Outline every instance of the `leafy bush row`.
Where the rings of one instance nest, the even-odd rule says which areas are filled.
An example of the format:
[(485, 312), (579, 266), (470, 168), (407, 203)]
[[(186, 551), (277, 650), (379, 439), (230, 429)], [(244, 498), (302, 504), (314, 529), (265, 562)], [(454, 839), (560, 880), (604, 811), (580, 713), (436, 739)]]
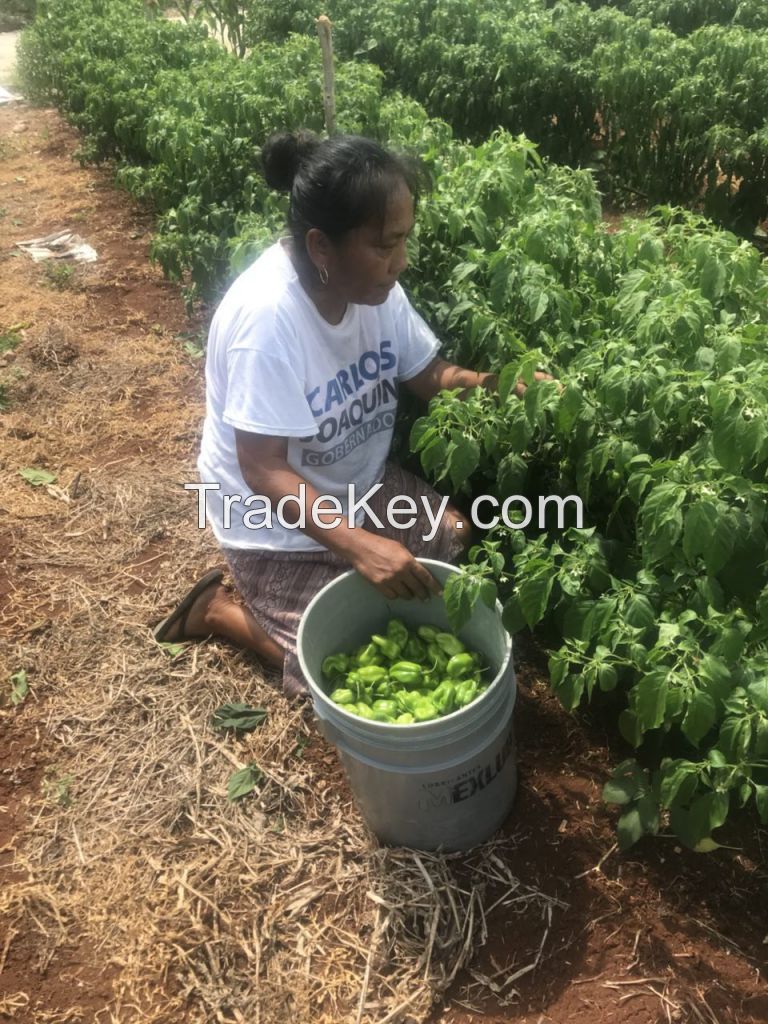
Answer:
[[(419, 225), (419, 256), (410, 281), (457, 360), (501, 373), (500, 398), (483, 393), (468, 401), (442, 395), (415, 424), (410, 438), (428, 476), (474, 495), (524, 495), (533, 507), (533, 522), (522, 530), (522, 501), (511, 503), (511, 523), (492, 526), (450, 599), (456, 626), (494, 580), (504, 601), (505, 623), (510, 631), (538, 627), (552, 649), (551, 684), (568, 709), (597, 698), (614, 709), (622, 737), (640, 753), (620, 768), (605, 795), (624, 805), (619, 831), (622, 846), (658, 829), (667, 810), (673, 830), (690, 846), (707, 850), (729, 810), (754, 801), (764, 822), (768, 815), (768, 268), (751, 245), (679, 210), (664, 208), (616, 233), (605, 231), (590, 176), (542, 165), (531, 147), (502, 135), (476, 150), (472, 159), (444, 173)], [(543, 526), (536, 524), (540, 497), (578, 495), (583, 501), (584, 527), (576, 530), (573, 503), (560, 523), (550, 502)], [(531, 382), (523, 402), (509, 395), (512, 383), (542, 365), (563, 383)]]
[[(206, 28), (196, 21), (188, 25), (144, 18), (142, 0), (40, 0), (38, 20), (24, 35), (20, 49), (20, 69), (32, 98), (56, 104), (85, 135), (81, 159), (118, 161), (118, 180), (138, 197), (152, 204), (160, 219), (151, 252), (171, 278), (188, 281), (187, 298), (212, 299), (229, 271), (231, 250), (238, 252), (239, 223), (257, 219), (266, 239), (283, 223), (284, 202), (268, 189), (261, 174), (260, 145), (271, 132), (296, 125), (320, 131), (324, 123), (318, 40), (297, 36), (283, 45), (267, 44), (240, 62), (207, 37)], [(451, 136), (447, 126), (431, 121), (415, 101), (382, 93), (382, 73), (372, 66), (351, 62), (338, 64), (338, 127), (403, 144), (435, 145)]]
[(768, 29), (768, 9), (762, 0), (586, 0), (593, 9), (605, 6), (612, 6), (634, 17), (648, 18), (655, 24), (666, 26), (679, 35), (688, 34), (706, 25), (736, 25), (749, 29)]
[[(587, 4), (565, 0), (550, 6), (542, 0), (483, 0), (469, 5), (460, 0), (387, 0), (372, 7), (357, 0), (330, 0), (326, 8), (334, 23), (340, 53), (372, 61), (385, 70), (389, 84), (418, 99), (432, 115), (446, 120), (460, 137), (479, 142), (498, 127), (528, 135), (549, 159), (584, 167), (596, 159), (596, 139), (603, 138), (602, 159), (609, 189), (622, 197), (633, 191), (650, 201), (699, 206), (719, 223), (749, 235), (768, 212), (768, 32), (753, 31), (768, 24), (765, 4), (752, 2), (742, 25), (710, 25), (681, 38), (668, 28), (639, 19), (652, 0), (634, 0), (625, 13), (609, 5), (592, 10)], [(304, 0), (274, 6), (258, 0), (251, 28), (255, 38), (283, 38), (288, 30), (313, 31), (315, 7)]]

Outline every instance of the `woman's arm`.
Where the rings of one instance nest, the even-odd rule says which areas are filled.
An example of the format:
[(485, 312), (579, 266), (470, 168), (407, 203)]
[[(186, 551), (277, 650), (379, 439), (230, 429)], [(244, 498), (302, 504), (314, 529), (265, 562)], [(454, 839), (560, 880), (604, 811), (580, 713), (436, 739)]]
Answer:
[[(237, 455), (244, 479), (254, 493), (266, 496), (274, 505), (285, 495), (301, 496), (300, 484), (305, 484), (304, 508), (306, 526), (301, 531), (346, 560), (388, 598), (426, 598), (441, 591), (439, 585), (431, 574), (401, 543), (362, 528), (349, 526), (342, 515), (339, 525), (325, 529), (315, 523), (310, 510), (320, 496), (319, 492), (287, 463), (287, 439), (255, 434), (235, 429)], [(320, 522), (328, 523), (339, 517), (335, 510), (316, 514)], [(286, 520), (299, 521), (298, 509), (295, 514), (284, 512)]]
[[(469, 389), (480, 386), (492, 391), (498, 387), (498, 378), (496, 374), (483, 372), (479, 373), (452, 364), (437, 356), (426, 368), (414, 377), (404, 382), (405, 386), (422, 400), (428, 401), (437, 395), (441, 390), (450, 390), (458, 388)], [(527, 387), (523, 380), (518, 380), (513, 392), (518, 398), (522, 398)], [(551, 375), (536, 370), (535, 380), (552, 380)]]

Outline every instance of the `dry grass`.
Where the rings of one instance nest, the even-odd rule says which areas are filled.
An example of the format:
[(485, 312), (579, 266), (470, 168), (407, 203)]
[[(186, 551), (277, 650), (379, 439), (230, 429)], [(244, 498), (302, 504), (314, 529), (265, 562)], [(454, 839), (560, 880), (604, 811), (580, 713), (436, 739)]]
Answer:
[[(28, 873), (28, 881), (5, 893), (0, 904), (11, 939), (20, 914), (30, 915), (40, 931), (39, 968), (73, 930), (88, 935), (106, 962), (118, 965), (117, 1002), (102, 1019), (122, 1024), (176, 1020), (257, 1022), (320, 1021), (420, 1021), (488, 936), (485, 921), (492, 903), (515, 903), (529, 932), (544, 936), (552, 902), (523, 886), (504, 866), (506, 840), (492, 841), (472, 853), (445, 856), (378, 847), (352, 806), (340, 772), (314, 734), (307, 705), (291, 705), (255, 672), (245, 656), (214, 645), (189, 647), (174, 660), (150, 640), (133, 607), (113, 596), (109, 606), (79, 580), (68, 620), (53, 628), (37, 651), (35, 676), (49, 679), (56, 696), (45, 704), (46, 728), (58, 743), (57, 770), (18, 862)], [(214, 732), (208, 722), (218, 704), (238, 698), (270, 709), (265, 726), (241, 740)], [(256, 795), (234, 805), (226, 800), (226, 779), (251, 760), (260, 766), (264, 780)]]
[[(44, 970), (64, 942), (85, 938), (105, 971), (114, 973), (114, 1001), (97, 1015), (104, 1024), (329, 1022), (356, 1024), (424, 1021), (453, 980), (464, 980), (467, 999), (481, 988), (514, 1000), (514, 980), (536, 961), (555, 902), (521, 884), (504, 865), (510, 838), (490, 842), (469, 854), (437, 855), (381, 848), (359, 818), (334, 752), (315, 731), (309, 704), (289, 702), (251, 656), (218, 643), (188, 645), (175, 659), (153, 641), (149, 627), (204, 568), (221, 560), (209, 535), (198, 533), (181, 480), (195, 478), (189, 460), (160, 475), (154, 458), (121, 443), (126, 455), (100, 456), (85, 463), (71, 454), (87, 434), (104, 433), (103, 425), (83, 417), (83, 397), (73, 379), (86, 380), (81, 354), (66, 362), (68, 334), (47, 331), (25, 349), (34, 375), (37, 437), (24, 440), (29, 407), (10, 421), (11, 457), (0, 477), (2, 514), (13, 527), (16, 595), (1, 618), (9, 664), (28, 671), (33, 693), (15, 714), (19, 726), (42, 729), (52, 761), (24, 841), (16, 844), (15, 861), (23, 879), (0, 894), (0, 934), (6, 935), (6, 956), (21, 928), (32, 925), (39, 935), (34, 969)], [(462, 974), (488, 936), (486, 917), (502, 901), (520, 913), (531, 962), (512, 964), (494, 979)], [(265, 725), (243, 738), (213, 731), (209, 719), (218, 705), (236, 699), (269, 709)], [(131, 403), (130, 366), (88, 376), (87, 407), (110, 409), (109, 394)], [(258, 791), (233, 805), (225, 789), (232, 772), (252, 761), (264, 772)], [(39, 446), (57, 477), (55, 484), (33, 488), (19, 478), (16, 467), (37, 461), (29, 443)], [(163, 411), (136, 424), (113, 406), (109, 422), (113, 435), (149, 437)], [(8, 994), (4, 1010), (22, 1013), (24, 992)]]

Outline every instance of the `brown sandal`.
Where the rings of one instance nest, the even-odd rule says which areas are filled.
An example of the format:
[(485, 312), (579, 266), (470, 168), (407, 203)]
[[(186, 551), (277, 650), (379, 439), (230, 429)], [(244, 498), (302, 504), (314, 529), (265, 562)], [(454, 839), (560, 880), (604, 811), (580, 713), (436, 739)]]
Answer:
[(175, 642), (185, 642), (185, 627), (188, 614), (194, 602), (201, 593), (214, 582), (219, 582), (224, 576), (222, 569), (216, 569), (209, 572), (198, 580), (195, 584), (176, 606), (171, 613), (156, 626), (153, 631), (153, 637), (158, 643), (162, 643), (170, 630), (178, 621), (180, 625), (180, 635)]

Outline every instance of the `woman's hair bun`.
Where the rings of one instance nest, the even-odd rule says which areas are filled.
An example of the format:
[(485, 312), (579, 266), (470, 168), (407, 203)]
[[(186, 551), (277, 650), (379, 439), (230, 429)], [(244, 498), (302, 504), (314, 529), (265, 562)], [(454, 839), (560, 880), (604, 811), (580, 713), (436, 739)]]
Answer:
[(301, 165), (314, 151), (321, 140), (311, 132), (302, 130), (297, 132), (280, 132), (269, 136), (262, 148), (262, 161), (265, 179), (270, 187), (280, 191), (290, 192), (296, 175)]

